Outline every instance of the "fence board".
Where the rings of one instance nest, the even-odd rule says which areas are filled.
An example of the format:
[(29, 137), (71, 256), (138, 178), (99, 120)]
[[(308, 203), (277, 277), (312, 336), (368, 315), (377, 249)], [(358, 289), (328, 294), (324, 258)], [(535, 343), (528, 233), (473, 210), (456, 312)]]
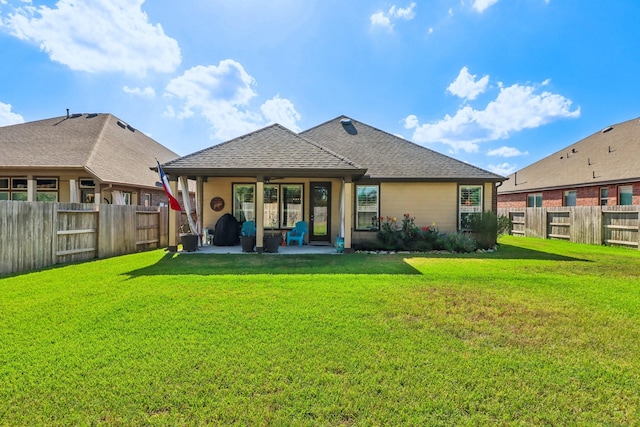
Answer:
[(84, 204), (0, 201), (0, 275), (37, 269), (56, 264), (121, 255), (151, 249), (165, 247), (168, 243), (168, 208)]
[(511, 235), (544, 238), (557, 238), (577, 243), (594, 244), (606, 244), (640, 248), (640, 206), (589, 206), (567, 207), (529, 208), (498, 208), (498, 215), (509, 217), (513, 221)]

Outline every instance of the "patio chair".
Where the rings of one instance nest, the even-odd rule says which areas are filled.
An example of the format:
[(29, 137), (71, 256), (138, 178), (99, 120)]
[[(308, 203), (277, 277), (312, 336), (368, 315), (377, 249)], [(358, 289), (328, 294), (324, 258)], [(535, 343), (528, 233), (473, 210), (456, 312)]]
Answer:
[(308, 232), (307, 223), (304, 221), (300, 221), (295, 224), (295, 228), (287, 233), (287, 237), (286, 242), (288, 247), (291, 241), (297, 241), (300, 247), (304, 244), (304, 235)]
[(256, 225), (254, 221), (245, 221), (242, 225), (241, 232), (241, 236), (255, 236), (256, 234)]

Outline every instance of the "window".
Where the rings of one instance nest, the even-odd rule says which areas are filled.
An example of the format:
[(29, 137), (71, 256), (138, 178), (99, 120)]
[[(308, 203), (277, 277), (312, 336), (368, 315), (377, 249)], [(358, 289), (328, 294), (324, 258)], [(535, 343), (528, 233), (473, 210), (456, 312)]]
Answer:
[(573, 190), (569, 190), (571, 191), (565, 191), (564, 194), (564, 201), (563, 206), (576, 206), (577, 200), (577, 191)]
[(8, 200), (10, 199), (9, 186), (10, 179), (8, 178), (0, 178), (0, 200)]
[(279, 220), (278, 210), (279, 204), (279, 185), (268, 185), (264, 184), (264, 228), (278, 228)]
[(28, 201), (27, 188), (27, 178), (11, 178), (11, 186), (10, 199), (16, 201)]
[(51, 202), (58, 202), (58, 178), (36, 178), (36, 201)]
[(79, 181), (80, 195), (81, 199), (80, 200), (81, 203), (95, 203), (95, 196), (96, 190), (95, 192), (96, 185), (94, 179), (85, 178), (81, 178)]
[(298, 184), (296, 185), (284, 184), (281, 186), (282, 190), (282, 224), (283, 228), (287, 228), (294, 227), (296, 222), (303, 220), (303, 185)]
[(356, 185), (356, 230), (379, 230), (379, 185)]
[(602, 206), (606, 206), (608, 203), (608, 188), (606, 187), (601, 187), (600, 190), (600, 205)]
[[(264, 184), (264, 227), (273, 229), (286, 228), (293, 228), (296, 222), (303, 220), (303, 184)], [(250, 221), (255, 221), (254, 209), (255, 197), (255, 184), (233, 184), (233, 214), (239, 222)]]
[(618, 204), (621, 205), (632, 205), (633, 203), (633, 189), (632, 185), (627, 185), (625, 186), (619, 186), (618, 189)]
[(482, 186), (460, 186), (459, 191), (459, 230), (469, 230), (469, 225), (470, 217), (474, 214), (482, 213)]
[(251, 184), (233, 184), (233, 215), (239, 222), (250, 221), (255, 221), (254, 208), (254, 203), (255, 185)]
[(527, 207), (542, 207), (542, 195), (541, 193), (537, 193), (535, 194), (529, 194), (527, 197)]

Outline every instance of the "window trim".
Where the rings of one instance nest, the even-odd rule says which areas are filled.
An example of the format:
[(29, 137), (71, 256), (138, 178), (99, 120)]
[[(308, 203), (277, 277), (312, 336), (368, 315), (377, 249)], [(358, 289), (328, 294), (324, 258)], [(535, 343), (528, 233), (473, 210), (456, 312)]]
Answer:
[[(305, 184), (298, 182), (285, 182), (283, 183), (272, 183), (264, 184), (264, 189), (271, 187), (276, 188), (277, 220), (275, 226), (271, 223), (267, 224), (266, 217), (263, 211), (264, 230), (289, 230), (295, 228), (295, 223), (290, 225), (284, 225), (284, 209), (283, 186), (300, 186), (300, 193), (301, 218), (297, 221), (303, 221), (305, 217), (305, 206), (304, 202)], [(257, 187), (255, 183), (249, 183), (237, 182), (232, 184), (232, 214), (239, 221), (241, 221), (236, 215), (237, 206), (235, 189), (239, 186), (253, 187), (253, 218), (249, 219), (246, 215), (242, 215), (246, 218), (245, 221), (255, 221), (255, 199)], [(267, 204), (263, 202), (263, 209)]]
[[(573, 207), (577, 206), (577, 190), (573, 189), (575, 190), (565, 190), (563, 193), (563, 207)], [(575, 203), (571, 205), (567, 204), (567, 197), (570, 193), (574, 193), (575, 194), (574, 201)]]
[[(527, 207), (532, 207), (536, 208), (537, 207), (542, 207), (543, 203), (543, 193), (539, 192), (540, 193), (528, 193), (527, 196)], [(529, 197), (533, 197), (535, 206), (530, 206), (529, 203)], [(540, 205), (538, 206), (537, 204), (538, 196), (540, 201)]]
[[(478, 184), (458, 184), (457, 200), (458, 218), (457, 224), (458, 230), (463, 231), (467, 231), (471, 230), (467, 227), (463, 226), (463, 218), (464, 216), (478, 213), (482, 214), (484, 210), (484, 185)], [(474, 188), (480, 190), (480, 197), (479, 201), (477, 205), (467, 204), (466, 201), (463, 205), (462, 191), (466, 188)]]
[[(624, 185), (619, 185), (618, 188), (618, 199), (617, 204), (622, 206), (629, 205), (633, 205), (633, 184), (626, 184)], [(624, 194), (629, 194), (631, 199), (629, 203), (622, 204), (621, 201), (622, 190), (626, 190), (628, 188), (629, 192)]]
[[(354, 231), (371, 231), (376, 232), (380, 230), (380, 223), (379, 219), (381, 215), (380, 213), (381, 199), (381, 185), (378, 183), (372, 183), (368, 184), (356, 184), (355, 189), (354, 208), (355, 218)], [(365, 210), (361, 211), (359, 210), (358, 189), (362, 187), (376, 187), (377, 191), (376, 193), (375, 214), (371, 217), (372, 225), (366, 227), (359, 227), (358, 216), (360, 212), (371, 212)]]
[[(608, 205), (609, 196), (608, 193), (608, 187), (600, 187), (599, 190), (599, 202), (600, 206), (604, 206)], [(603, 197), (603, 190), (606, 191), (606, 196)], [(604, 204), (603, 202), (604, 200)]]

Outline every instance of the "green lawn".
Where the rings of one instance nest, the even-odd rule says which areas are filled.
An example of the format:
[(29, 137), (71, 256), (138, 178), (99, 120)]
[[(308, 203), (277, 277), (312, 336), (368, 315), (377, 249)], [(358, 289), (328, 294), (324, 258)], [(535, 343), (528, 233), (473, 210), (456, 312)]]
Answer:
[(640, 251), (507, 236), (496, 253), (459, 255), (323, 255), (295, 256), (269, 255), (172, 255), (157, 251), (55, 268), (0, 279), (0, 425), (341, 425), (639, 425), (640, 415)]

